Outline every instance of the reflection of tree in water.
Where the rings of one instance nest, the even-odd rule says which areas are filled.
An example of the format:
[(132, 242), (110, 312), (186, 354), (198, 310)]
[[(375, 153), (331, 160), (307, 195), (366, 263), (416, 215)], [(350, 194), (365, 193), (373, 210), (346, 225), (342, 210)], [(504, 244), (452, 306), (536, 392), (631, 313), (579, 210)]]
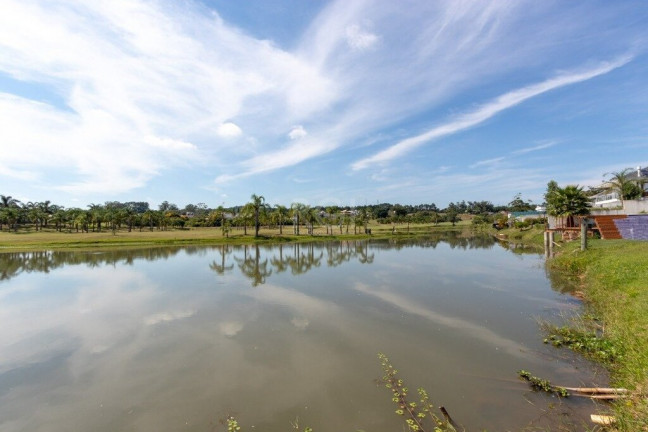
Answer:
[[(237, 262), (242, 274), (252, 280), (252, 285), (255, 286), (265, 283), (266, 278), (272, 274), (272, 269), (268, 269), (268, 258), (261, 262), (260, 257), (260, 250), (259, 245), (249, 246), (245, 245), (244, 248), (244, 258), (233, 257)], [(254, 248), (254, 254), (248, 254), (248, 248)]]
[(486, 235), (474, 235), (476, 234), (468, 229), (463, 231), (447, 231), (431, 232), (424, 237), (415, 239), (395, 237), (384, 241), (388, 244), (383, 245), (384, 248), (399, 250), (403, 248), (435, 248), (441, 243), (447, 244), (452, 249), (458, 248), (461, 249), (491, 249), (497, 242), (492, 236)]
[[(219, 275), (223, 275), (234, 268), (233, 259), (237, 264), (243, 275), (251, 279), (254, 286), (261, 284), (274, 272), (279, 274), (290, 270), (293, 275), (303, 274), (326, 263), (327, 267), (334, 267), (355, 260), (363, 264), (373, 264), (375, 249), (436, 248), (440, 242), (447, 244), (452, 248), (472, 249), (477, 248), (492, 248), (496, 241), (491, 236), (474, 236), (472, 232), (449, 231), (447, 232), (433, 232), (428, 236), (414, 239), (396, 237), (383, 240), (367, 240), (282, 244), (270, 246), (249, 245), (245, 246), (222, 245), (218, 246), (159, 247), (132, 249), (116, 249), (96, 251), (68, 251), (12, 252), (0, 254), (0, 281), (10, 279), (24, 272), (48, 272), (66, 265), (85, 265), (92, 268), (104, 265), (131, 264), (140, 259), (151, 261), (172, 257), (181, 251), (189, 255), (209, 254), (211, 250), (216, 250), (219, 254), (208, 267)], [(515, 253), (537, 253), (538, 250), (507, 246)]]
[(309, 243), (305, 244), (295, 243), (293, 246), (293, 254), (290, 258), (288, 264), (293, 275), (297, 275), (305, 273), (312, 269), (320, 266), (323, 255), (323, 252), (320, 252), (318, 257), (315, 257), (315, 243)]
[(530, 245), (519, 243), (514, 243), (506, 241), (500, 241), (499, 243), (501, 247), (510, 251), (515, 254), (521, 255), (524, 254), (539, 254), (542, 250), (541, 248), (535, 245)]
[(127, 264), (132, 265), (136, 259), (151, 261), (168, 258), (175, 255), (182, 249), (177, 247), (157, 247), (155, 248), (129, 249), (116, 249), (96, 251), (49, 251), (0, 253), (0, 281), (10, 279), (24, 272), (29, 273), (33, 272), (48, 273), (53, 270), (69, 265), (85, 265), (91, 268), (107, 265)]
[(562, 294), (574, 294), (578, 292), (580, 280), (576, 279), (562, 271), (556, 269), (552, 269), (548, 264), (545, 267), (545, 271), (546, 275), (550, 282), (551, 286), (553, 290)]
[(226, 265), (226, 257), (231, 251), (231, 247), (227, 245), (223, 245), (218, 248), (221, 257), (218, 263), (215, 259), (210, 265), (210, 269), (214, 271), (221, 276), (225, 274), (225, 272), (233, 269), (234, 264)]

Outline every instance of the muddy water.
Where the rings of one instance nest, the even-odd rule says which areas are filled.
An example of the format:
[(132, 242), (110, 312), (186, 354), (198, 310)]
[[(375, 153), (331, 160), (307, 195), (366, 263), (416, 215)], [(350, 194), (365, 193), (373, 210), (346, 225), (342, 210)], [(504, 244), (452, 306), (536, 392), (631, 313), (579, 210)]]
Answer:
[(84, 253), (55, 252), (0, 254), (0, 431), (200, 431), (227, 430), (218, 421), (234, 413), (245, 431), (287, 431), (295, 420), (318, 431), (403, 430), (388, 392), (373, 381), (382, 375), (376, 353), (387, 353), (410, 388), (425, 387), (436, 405), (442, 405), (469, 430), (516, 430), (560, 421), (575, 431), (593, 407), (583, 400), (566, 403), (531, 391), (516, 377), (520, 368), (564, 385), (594, 384), (590, 368), (542, 343), (537, 319), (557, 320), (579, 307), (577, 301), (551, 288), (540, 254), (522, 250), (508, 250), (487, 238), (467, 238), (452, 234), (423, 240), (328, 243), (275, 246), (160, 248)]

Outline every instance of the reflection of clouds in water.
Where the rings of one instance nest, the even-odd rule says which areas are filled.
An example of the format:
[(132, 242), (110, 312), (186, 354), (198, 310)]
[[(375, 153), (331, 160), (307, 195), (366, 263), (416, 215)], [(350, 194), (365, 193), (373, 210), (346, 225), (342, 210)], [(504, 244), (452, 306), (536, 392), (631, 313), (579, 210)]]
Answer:
[(262, 302), (281, 305), (293, 308), (300, 312), (301, 314), (311, 316), (325, 316), (339, 311), (339, 307), (335, 304), (329, 301), (321, 300), (298, 291), (288, 289), (274, 285), (269, 284), (265, 284), (262, 289), (246, 292), (246, 295)]
[(354, 288), (358, 291), (378, 298), (383, 301), (392, 305), (405, 312), (425, 318), (435, 323), (448, 327), (462, 331), (471, 336), (481, 340), (497, 348), (502, 348), (509, 354), (521, 357), (530, 357), (525, 352), (524, 346), (512, 340), (499, 335), (491, 330), (457, 317), (447, 316), (425, 308), (414, 302), (400, 295), (384, 290), (374, 290), (367, 285), (362, 283), (356, 283)]
[(183, 311), (172, 311), (155, 314), (149, 316), (144, 319), (144, 323), (147, 325), (154, 325), (165, 322), (169, 322), (190, 317), (195, 314), (195, 310), (185, 310)]
[(301, 330), (305, 330), (311, 322), (309, 320), (303, 317), (294, 317), (291, 319), (291, 323), (296, 327)]
[(0, 358), (0, 373), (19, 365), (42, 362), (62, 352), (74, 351), (73, 363), (77, 357), (105, 352), (131, 334), (133, 329), (141, 326), (141, 317), (149, 306), (155, 287), (149, 279), (137, 272), (128, 269), (96, 268), (89, 272), (84, 269), (69, 268), (59, 271), (56, 290), (43, 286), (28, 296), (6, 297), (0, 303), (1, 314), (0, 345), (5, 353)]
[(531, 295), (524, 289), (520, 289), (519, 284), (511, 286), (510, 284), (501, 284), (497, 285), (484, 283), (476, 281), (472, 283), (473, 285), (480, 288), (505, 294), (519, 298), (529, 302), (532, 302), (536, 304), (545, 304), (545, 307), (555, 308), (560, 307), (566, 307), (565, 299), (560, 297), (552, 298), (545, 298)]
[(219, 330), (221, 334), (227, 337), (232, 337), (239, 333), (244, 327), (243, 323), (236, 321), (231, 321), (229, 322), (224, 322), (219, 325)]

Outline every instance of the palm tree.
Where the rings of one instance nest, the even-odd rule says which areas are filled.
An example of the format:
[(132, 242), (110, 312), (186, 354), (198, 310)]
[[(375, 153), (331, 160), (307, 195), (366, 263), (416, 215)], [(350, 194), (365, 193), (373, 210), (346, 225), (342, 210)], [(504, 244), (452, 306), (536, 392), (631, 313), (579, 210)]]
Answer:
[(255, 231), (255, 237), (259, 237), (259, 215), (261, 210), (264, 206), (265, 199), (263, 196), (259, 196), (255, 194), (251, 194), (251, 205), (254, 211)]
[(153, 231), (153, 226), (155, 222), (157, 219), (157, 214), (154, 210), (148, 210), (142, 214), (142, 223), (144, 224), (148, 224), (149, 226), (150, 231)]
[(52, 216), (51, 221), (54, 223), (56, 231), (60, 232), (66, 220), (66, 212), (62, 209), (57, 210)]
[(567, 218), (567, 226), (574, 226), (574, 217), (589, 215), (591, 203), (589, 198), (584, 191), (582, 187), (571, 185), (562, 188), (558, 187), (553, 189), (552, 193), (547, 195), (547, 211), (549, 215), (562, 218)]
[(103, 206), (99, 204), (89, 204), (88, 207), (92, 217), (93, 233), (96, 225), (98, 232), (101, 232), (101, 225), (104, 219), (105, 215), (105, 211)]
[(306, 207), (304, 204), (300, 203), (293, 203), (291, 206), (291, 213), (295, 222), (294, 223), (294, 233), (299, 236), (300, 217), (302, 217)]
[(317, 209), (309, 206), (305, 206), (303, 213), (304, 218), (308, 224), (308, 234), (313, 236), (314, 224), (315, 222), (319, 222), (319, 214)]
[(281, 236), (283, 233), (283, 225), (288, 214), (288, 208), (284, 206), (280, 205), (276, 205), (273, 214), (275, 216), (279, 226), (280, 234)]
[(238, 221), (243, 224), (244, 231), (244, 235), (247, 235), (247, 224), (253, 220), (255, 214), (254, 209), (252, 203), (248, 203), (241, 209), (237, 217)]
[(20, 203), (21, 202), (15, 199), (11, 196), (0, 195), (0, 208), (18, 207)]
[(634, 179), (629, 178), (629, 174), (634, 171), (632, 168), (627, 168), (618, 172), (614, 172), (606, 174), (612, 177), (603, 184), (606, 191), (616, 193), (621, 201), (622, 206), (623, 204), (623, 200), (628, 200), (640, 198), (642, 194), (642, 190), (641, 188)]
[(14, 228), (17, 233), (18, 227), (18, 222), (21, 216), (21, 209), (16, 206), (8, 206), (2, 208), (2, 217), (7, 223), (9, 229)]
[(37, 206), (32, 206), (28, 212), (28, 217), (34, 224), (36, 231), (43, 228), (44, 222), (47, 218), (45, 213)]

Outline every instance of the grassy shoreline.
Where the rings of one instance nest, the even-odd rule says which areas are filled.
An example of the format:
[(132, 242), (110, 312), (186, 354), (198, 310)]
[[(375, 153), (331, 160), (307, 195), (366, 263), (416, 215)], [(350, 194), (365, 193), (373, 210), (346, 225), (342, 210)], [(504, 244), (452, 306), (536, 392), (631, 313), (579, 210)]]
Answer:
[(622, 354), (607, 366), (610, 372), (612, 386), (627, 388), (633, 391), (634, 396), (613, 405), (618, 421), (617, 428), (621, 431), (648, 431), (648, 242), (621, 240), (590, 240), (588, 250), (581, 252), (579, 242), (565, 243), (559, 255), (547, 262), (550, 270), (561, 272), (576, 281), (584, 297), (585, 312), (581, 318), (588, 327), (597, 329), (598, 335)]
[(437, 225), (424, 224), (413, 224), (408, 227), (403, 224), (394, 226), (390, 225), (369, 224), (370, 234), (364, 234), (364, 229), (359, 227), (356, 234), (351, 226), (348, 232), (344, 226), (341, 234), (339, 228), (335, 227), (327, 233), (326, 227), (316, 227), (312, 235), (306, 234), (306, 227), (300, 227), (300, 235), (293, 234), (293, 226), (285, 226), (282, 234), (278, 228), (261, 227), (259, 237), (255, 238), (253, 228), (248, 227), (246, 235), (243, 229), (232, 229), (226, 237), (219, 228), (168, 229), (163, 231), (135, 230), (128, 232), (125, 228), (114, 232), (107, 230), (100, 232), (61, 232), (53, 230), (38, 231), (23, 228), (16, 232), (3, 230), (0, 234), (0, 252), (27, 251), (57, 249), (90, 249), (112, 247), (170, 245), (212, 245), (229, 244), (233, 245), (324, 241), (415, 237), (441, 231), (462, 230), (470, 227), (470, 223), (462, 222), (454, 226), (448, 222)]
[[(587, 251), (580, 251), (580, 241), (562, 242), (553, 250), (557, 255), (546, 262), (548, 270), (570, 279), (578, 288), (578, 295), (583, 298), (584, 310), (567, 329), (575, 334), (585, 331), (593, 331), (601, 345), (609, 347), (616, 352), (622, 353), (611, 361), (600, 360), (600, 352), (583, 354), (603, 364), (610, 372), (611, 387), (631, 389), (633, 396), (611, 405), (618, 421), (613, 427), (618, 431), (648, 431), (648, 242), (625, 240), (611, 240), (589, 239)], [(537, 227), (528, 230), (508, 229), (490, 232), (499, 240), (513, 243), (521, 243), (543, 247), (543, 228)]]

